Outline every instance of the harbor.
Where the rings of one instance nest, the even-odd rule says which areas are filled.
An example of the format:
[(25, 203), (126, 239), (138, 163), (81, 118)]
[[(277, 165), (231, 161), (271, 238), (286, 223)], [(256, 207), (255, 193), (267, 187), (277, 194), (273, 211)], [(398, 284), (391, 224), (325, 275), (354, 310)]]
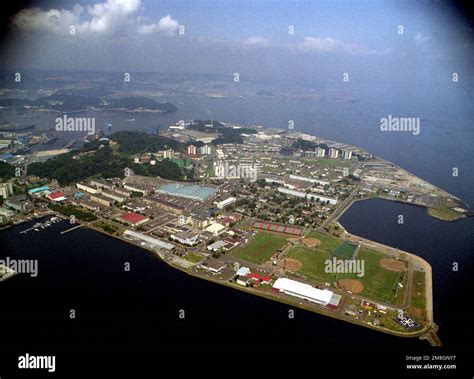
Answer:
[(37, 232), (38, 232), (45, 229), (50, 227), (51, 225), (62, 222), (63, 220), (62, 218), (55, 216), (51, 217), (49, 220), (42, 222), (38, 222), (36, 223), (31, 227), (20, 232), (20, 234), (26, 234), (32, 231)]

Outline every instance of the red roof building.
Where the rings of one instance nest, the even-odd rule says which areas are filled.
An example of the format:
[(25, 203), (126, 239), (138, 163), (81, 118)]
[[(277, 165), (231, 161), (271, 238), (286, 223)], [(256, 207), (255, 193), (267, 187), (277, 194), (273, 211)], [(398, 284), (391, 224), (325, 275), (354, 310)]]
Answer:
[(268, 284), (271, 282), (271, 278), (272, 277), (263, 275), (256, 273), (250, 273), (246, 276), (249, 278), (263, 283)]
[(131, 225), (139, 225), (149, 220), (148, 219), (148, 218), (144, 216), (134, 212), (130, 212), (123, 214), (121, 217), (122, 220)]
[(64, 193), (59, 191), (57, 192), (52, 193), (47, 197), (51, 200), (57, 202), (64, 201), (66, 198)]

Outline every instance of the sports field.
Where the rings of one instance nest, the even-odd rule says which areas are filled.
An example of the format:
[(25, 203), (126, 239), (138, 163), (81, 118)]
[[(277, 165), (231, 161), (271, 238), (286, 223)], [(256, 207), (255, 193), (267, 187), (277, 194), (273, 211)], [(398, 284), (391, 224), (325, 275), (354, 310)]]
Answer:
[(321, 243), (320, 247), (319, 245), (319, 250), (327, 251), (328, 252), (332, 254), (333, 251), (341, 244), (341, 240), (338, 239), (315, 231), (310, 231), (312, 232), (308, 233), (307, 238), (312, 238), (317, 239), (322, 242)]
[(327, 282), (331, 283), (336, 279), (336, 275), (325, 272), (325, 261), (332, 258), (329, 252), (303, 247), (296, 247), (286, 257), (300, 261), (302, 265), (300, 270), (297, 272), (311, 279), (322, 282)]
[(332, 255), (338, 259), (346, 260), (352, 258), (355, 251), (356, 251), (357, 247), (357, 246), (348, 242), (342, 242), (334, 251)]
[[(320, 282), (324, 282), (333, 283), (341, 280), (343, 285), (351, 284), (351, 287), (345, 287), (346, 291), (353, 288), (358, 288), (360, 294), (376, 300), (380, 300), (388, 303), (397, 304), (401, 303), (403, 299), (405, 288), (398, 288), (397, 283), (403, 282), (407, 271), (397, 271), (389, 270), (380, 265), (380, 260), (387, 257), (383, 254), (366, 248), (361, 248), (358, 253), (356, 259), (364, 261), (364, 275), (360, 277), (355, 273), (340, 273), (338, 274), (325, 272), (326, 260), (331, 260), (333, 252), (299, 246), (290, 251), (287, 257), (293, 260), (291, 267), (298, 267), (294, 261), (300, 261), (299, 270), (295, 271), (310, 279)], [(320, 239), (321, 235), (316, 237)]]
[(381, 300), (388, 303), (396, 303), (398, 297), (402, 296), (405, 289), (397, 288), (397, 283), (402, 282), (407, 271), (401, 271), (399, 272), (386, 269), (380, 265), (380, 260), (387, 257), (384, 254), (371, 250), (365, 248), (361, 248), (358, 253), (356, 259), (365, 261), (365, 272), (364, 276), (359, 278), (356, 274), (344, 274), (340, 275), (340, 279), (345, 278), (358, 280), (363, 284), (364, 288), (362, 294), (375, 300)]
[(276, 234), (264, 232), (259, 232), (250, 243), (235, 250), (234, 249), (233, 255), (238, 258), (251, 262), (261, 264), (268, 260), (274, 253), (286, 243), (286, 238)]

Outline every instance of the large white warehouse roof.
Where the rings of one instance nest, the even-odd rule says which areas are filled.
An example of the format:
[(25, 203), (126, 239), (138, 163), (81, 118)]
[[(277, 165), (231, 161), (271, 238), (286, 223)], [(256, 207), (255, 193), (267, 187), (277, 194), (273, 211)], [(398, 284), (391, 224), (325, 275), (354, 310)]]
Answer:
[(162, 248), (168, 250), (172, 250), (175, 246), (172, 244), (140, 233), (130, 230), (127, 229), (124, 233), (125, 238), (126, 237), (130, 237), (139, 240), (148, 244), (153, 248), (157, 248), (155, 247)]

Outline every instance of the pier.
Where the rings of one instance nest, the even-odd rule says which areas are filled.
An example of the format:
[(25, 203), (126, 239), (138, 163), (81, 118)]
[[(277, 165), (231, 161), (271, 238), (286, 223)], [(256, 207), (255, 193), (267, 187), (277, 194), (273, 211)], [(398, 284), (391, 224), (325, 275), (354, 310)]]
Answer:
[(83, 226), (82, 224), (79, 224), (71, 228), (60, 232), (61, 236), (62, 235), (75, 230)]

